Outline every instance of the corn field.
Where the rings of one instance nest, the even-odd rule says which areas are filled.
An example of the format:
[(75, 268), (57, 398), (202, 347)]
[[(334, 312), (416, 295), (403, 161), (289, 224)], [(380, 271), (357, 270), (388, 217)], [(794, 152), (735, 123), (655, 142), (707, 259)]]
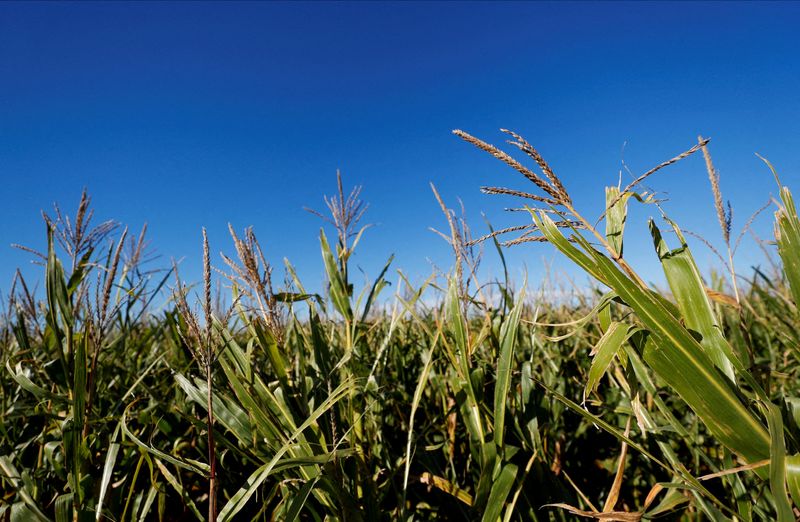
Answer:
[[(773, 202), (774, 241), (764, 242), (766, 267), (741, 274), (732, 263), (738, 243), (705, 139), (626, 185), (605, 188), (605, 212), (596, 221), (577, 210), (563, 181), (525, 138), (505, 130), (519, 158), (462, 131), (453, 133), (476, 150), (454, 148), (456, 154), (491, 154), (529, 184), (529, 192), (487, 185), (482, 192), (517, 200), (520, 224), (476, 238), (433, 189), (445, 216), (443, 236), (454, 254), (452, 268), (417, 285), (389, 259), (369, 285), (353, 282), (351, 260), (367, 230), (359, 188), (347, 194), (339, 177), (337, 194), (326, 199), (325, 224), (318, 238), (326, 280), (322, 288), (307, 288), (290, 265), (271, 267), (253, 230), (229, 230), (235, 256), (216, 256), (204, 230), (198, 230), (197, 256), (203, 256), (203, 281), (187, 285), (177, 266), (150, 269), (145, 229), (138, 234), (111, 222), (93, 223), (89, 197), (84, 193), (75, 215), (45, 214), (46, 252), (20, 245), (41, 267), (39, 289), (16, 273), (0, 323), (0, 493), (0, 518), (11, 521), (258, 520), (359, 521), (392, 520), (560, 521), (565, 520), (796, 520), (800, 514), (800, 314), (800, 221), (789, 189), (765, 159), (764, 175), (777, 181), (780, 199)], [(710, 191), (724, 246), (712, 277), (704, 277), (678, 221), (642, 182), (694, 153), (706, 160), (695, 183)], [(475, 249), (495, 250), (502, 263), (506, 247), (533, 250), (546, 241), (595, 284), (559, 301), (528, 291), (525, 281), (479, 280)], [(659, 219), (648, 222), (653, 242), (652, 260), (664, 272), (664, 289), (647, 284), (623, 255), (628, 206), (646, 204)], [(287, 285), (272, 279), (286, 272)]]

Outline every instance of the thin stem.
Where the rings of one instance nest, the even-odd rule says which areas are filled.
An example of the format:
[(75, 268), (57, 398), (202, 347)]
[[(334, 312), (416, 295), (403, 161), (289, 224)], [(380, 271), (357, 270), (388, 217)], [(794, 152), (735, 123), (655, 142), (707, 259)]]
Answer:
[(729, 243), (727, 244), (728, 262), (728, 266), (731, 278), (732, 285), (736, 301), (740, 306), (741, 302), (740, 295), (737, 282), (736, 281), (736, 276), (733, 258), (733, 254)]
[(207, 420), (208, 442), (208, 458), (210, 467), (209, 484), (209, 498), (208, 521), (215, 522), (217, 518), (216, 495), (216, 462), (215, 441), (213, 429), (214, 423), (214, 419), (212, 395), (212, 370), (210, 361), (207, 361), (206, 368), (207, 402), (207, 409), (208, 415)]
[(213, 318), (211, 308), (211, 274), (210, 251), (206, 229), (202, 228), (203, 244), (204, 286), (205, 293), (204, 312), (206, 322), (204, 335), (196, 331), (198, 339), (204, 337), (205, 353), (201, 359), (206, 371), (207, 401), (208, 458), (210, 467), (209, 484), (209, 495), (208, 518), (209, 522), (215, 522), (217, 517), (216, 473), (216, 454), (215, 450), (213, 400), (212, 389), (212, 372), (214, 357), (214, 352), (212, 341)]

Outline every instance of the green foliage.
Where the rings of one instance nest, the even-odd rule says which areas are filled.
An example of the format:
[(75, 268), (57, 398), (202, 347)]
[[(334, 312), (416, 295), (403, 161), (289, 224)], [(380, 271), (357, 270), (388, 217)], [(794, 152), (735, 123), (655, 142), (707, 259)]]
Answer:
[[(671, 249), (655, 222), (650, 223), (657, 261), (670, 288), (660, 291), (643, 283), (622, 256), (629, 202), (652, 203), (652, 198), (611, 187), (606, 193), (606, 229), (594, 231), (575, 211), (531, 212), (536, 231), (596, 280), (598, 287), (557, 300), (535, 299), (507, 279), (485, 283), (436, 274), (417, 286), (398, 270), (396, 286), (390, 285), (391, 257), (374, 279), (353, 282), (351, 264), (365, 229), (355, 230), (358, 191), (344, 203), (341, 182), (339, 200), (333, 200), (338, 243), (329, 243), (324, 230), (319, 238), (325, 287), (307, 290), (287, 261), (290, 285), (274, 292), (253, 234), (235, 242), (242, 263), (222, 301), (231, 311), (215, 310), (205, 325), (161, 290), (170, 273), (144, 269), (141, 256), (119, 256), (127, 239), (107, 227), (85, 241), (63, 243), (65, 223), (48, 221), (43, 300), (37, 303), (20, 280), (2, 324), (0, 398), (0, 520), (204, 520), (209, 509), (210, 454), (216, 455), (219, 520), (485, 520), (566, 520), (578, 516), (634, 520), (667, 516), (677, 519), (793, 520), (800, 495), (800, 391), (797, 365), (800, 228), (790, 191), (784, 188), (776, 222), (776, 238), (784, 272), (768, 275), (757, 269), (737, 303), (720, 280), (705, 282), (680, 227), (666, 220), (679, 245)], [(195, 363), (200, 330), (209, 346), (210, 380)]]

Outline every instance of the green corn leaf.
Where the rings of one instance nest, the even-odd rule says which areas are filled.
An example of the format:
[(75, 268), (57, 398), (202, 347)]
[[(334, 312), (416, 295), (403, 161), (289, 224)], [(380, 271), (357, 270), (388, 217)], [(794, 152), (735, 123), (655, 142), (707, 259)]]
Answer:
[[(221, 396), (217, 393), (212, 393), (212, 403), (215, 419), (236, 436), (242, 443), (252, 443), (253, 435), (250, 427), (248, 413), (237, 405), (235, 401), (226, 396)], [(176, 373), (175, 378), (179, 385), (191, 400), (195, 402), (205, 410), (207, 406), (207, 384), (199, 378), (193, 383), (182, 374)]]
[(352, 322), (353, 318), (353, 313), (350, 302), (350, 292), (344, 274), (341, 272), (335, 256), (330, 247), (326, 235), (322, 229), (320, 232), (320, 242), (324, 264), (328, 280), (330, 296), (335, 308), (348, 322)]
[[(622, 258), (623, 252), (623, 237), (627, 214), (627, 203), (632, 193), (626, 193), (623, 197), (619, 198), (620, 191), (619, 187), (612, 186), (605, 189), (607, 207), (605, 216), (606, 224), (606, 230), (605, 234), (607, 240), (617, 254)], [(609, 207), (610, 203), (615, 203)]]
[(649, 519), (668, 514), (675, 511), (679, 507), (685, 504), (690, 500), (681, 489), (670, 487), (662, 500), (655, 506), (647, 510), (645, 519)]
[(496, 378), (494, 397), (494, 441), (498, 448), (504, 448), (504, 431), (506, 404), (511, 387), (511, 371), (515, 358), (515, 348), (519, 324), (524, 302), (525, 292), (521, 289), (513, 308), (502, 324), (500, 332), (500, 353), (497, 361)]
[[(279, 460), (272, 468), (272, 473), (278, 473), (290, 469), (312, 467), (315, 469), (313, 479), (319, 476), (318, 470), (320, 466), (330, 463), (333, 459), (340, 459), (352, 456), (355, 452), (351, 449), (338, 449), (330, 452), (297, 457), (290, 457)], [(297, 449), (296, 445), (293, 449)]]
[(457, 387), (464, 392), (464, 402), (462, 408), (464, 412), (465, 420), (470, 435), (470, 439), (473, 444), (479, 445), (483, 443), (486, 432), (481, 418), (479, 402), (472, 386), (470, 356), (471, 352), (466, 323), (458, 294), (457, 284), (454, 278), (450, 278), (446, 303), (447, 321), (447, 326), (455, 345), (455, 358), (454, 363), (459, 376)]
[(424, 365), (419, 377), (417, 383), (412, 400), (409, 421), (409, 425), (406, 443), (406, 448), (403, 483), (403, 506), (405, 506), (411, 463), (415, 415), (419, 406), (423, 393), (428, 382), (429, 376), (434, 360), (433, 354), (440, 335), (440, 329), (436, 335), (429, 350), (423, 353)]
[(138, 509), (139, 513), (138, 521), (141, 522), (145, 522), (145, 521), (150, 513), (152, 505), (160, 488), (158, 484), (153, 483), (148, 491), (148, 494), (143, 503)]
[(94, 249), (90, 247), (83, 255), (77, 264), (74, 271), (70, 275), (67, 285), (67, 292), (69, 296), (73, 295), (75, 291), (88, 273), (92, 266), (90, 262)]
[(599, 281), (605, 283), (604, 277), (598, 270), (597, 264), (588, 256), (575, 247), (561, 232), (550, 217), (546, 213), (542, 212), (538, 214), (534, 211), (530, 210), (531, 215), (537, 227), (547, 239), (552, 244), (563, 254), (570, 259), (590, 275)]
[[(259, 436), (275, 443), (281, 443), (287, 436), (278, 422), (268, 409), (262, 406), (249, 385), (242, 381), (241, 376), (233, 368), (230, 362), (223, 357), (219, 359), (219, 364), (228, 379), (228, 383), (242, 407), (250, 416), (248, 425), (250, 430), (257, 432)], [(233, 434), (243, 434), (245, 431), (235, 430)], [(242, 442), (253, 444), (252, 438)]]
[(800, 506), (800, 453), (785, 457), (785, 473), (788, 486), (791, 497), (796, 505)]
[(577, 334), (596, 317), (600, 317), (601, 327), (604, 319), (604, 313), (610, 313), (610, 304), (616, 299), (618, 299), (617, 295), (612, 291), (604, 294), (590, 312), (579, 318), (571, 321), (558, 323), (539, 323), (543, 326), (566, 327), (573, 327), (571, 330), (564, 334), (556, 336), (548, 336), (547, 339), (553, 342), (564, 340)]
[(498, 448), (495, 444), (493, 440), (481, 444), (480, 475), (474, 498), (473, 506), (480, 507), (487, 506), (487, 502), (491, 492), (494, 481), (495, 473), (497, 466), (501, 464), (501, 460), (497, 453)]
[(48, 255), (46, 280), (47, 286), (48, 307), (52, 317), (53, 325), (57, 325), (56, 313), (60, 312), (61, 317), (67, 327), (71, 329), (73, 322), (73, 314), (63, 268), (61, 262), (56, 256), (52, 230), (48, 228)]
[(482, 522), (495, 522), (499, 520), (507, 498), (514, 484), (517, 475), (518, 467), (513, 464), (506, 464), (502, 469), (498, 477), (494, 482), (488, 499), (487, 506), (482, 518)]
[(494, 235), (495, 231), (490, 222), (484, 217), (485, 220), (490, 232), (492, 241), (501, 263), (503, 270), (503, 284), (499, 285), (499, 289), (503, 297), (503, 313), (505, 314), (513, 299), (510, 291), (511, 285), (508, 268), (503, 249), (496, 235)]
[[(616, 438), (621, 442), (625, 442), (632, 448), (636, 450), (660, 467), (681, 477), (685, 482), (678, 485), (678, 487), (690, 489), (700, 492), (706, 497), (718, 505), (723, 505), (712, 493), (705, 488), (701, 482), (687, 472), (681, 463), (677, 459), (673, 461), (679, 465), (672, 468), (658, 458), (642, 445), (627, 436), (619, 429), (611, 425), (600, 417), (591, 413), (566, 397), (541, 382), (537, 380), (536, 383), (573, 411)], [(665, 456), (670, 457), (669, 452)]]
[(214, 325), (220, 333), (224, 343), (223, 357), (227, 358), (235, 366), (237, 373), (241, 374), (245, 380), (252, 380), (252, 373), (249, 355), (244, 351), (228, 329), (218, 321)]
[(175, 475), (159, 460), (155, 458), (155, 463), (161, 473), (167, 481), (180, 496), (182, 500), (196, 518), (201, 522), (205, 520), (205, 519), (188, 493)]
[(778, 247), (779, 254), (783, 264), (783, 270), (786, 276), (796, 306), (800, 308), (800, 222), (791, 191), (786, 187), (781, 186), (777, 172), (769, 161), (762, 157), (758, 156), (770, 169), (780, 189), (782, 205), (775, 214), (775, 237)]
[(611, 308), (611, 304), (610, 302), (604, 306), (600, 308), (597, 314), (598, 320), (600, 324), (601, 330), (605, 333), (611, 325), (612, 321)]
[[(702, 337), (700, 343), (706, 354), (713, 362), (731, 381), (735, 382), (734, 366), (732, 360), (735, 356), (730, 345), (724, 337), (707, 295), (697, 266), (681, 231), (673, 222), (669, 221), (681, 243), (680, 247), (673, 250), (669, 249), (654, 221), (650, 220), (649, 224), (655, 247), (671, 290), (680, 310), (683, 321), (687, 328), (699, 333)], [(743, 366), (740, 362), (738, 366)]]
[(6, 454), (0, 457), (0, 472), (2, 472), (3, 478), (16, 490), (19, 497), (24, 504), (22, 505), (37, 519), (42, 522), (50, 522), (50, 520), (39, 508), (30, 493), (27, 486), (20, 479), (21, 475), (13, 464), (11, 457)]
[(87, 356), (87, 345), (89, 341), (88, 332), (75, 342), (76, 348), (74, 353), (73, 374), (73, 388), (72, 392), (73, 400), (72, 416), (73, 420), (69, 434), (73, 439), (72, 443), (66, 446), (72, 450), (72, 455), (67, 455), (71, 466), (70, 471), (72, 479), (71, 487), (77, 509), (83, 506), (84, 493), (82, 485), (82, 479), (84, 463), (84, 458), (89, 452), (83, 433), (86, 420), (87, 378), (88, 365)]
[(121, 430), (121, 424), (118, 424), (111, 438), (104, 465), (100, 483), (100, 488), (97, 500), (97, 504), (95, 510), (95, 521), (99, 522), (103, 516), (102, 510), (106, 495), (113, 475), (113, 471), (120, 447), (120, 445), (117, 439)]
[(273, 295), (274, 299), (279, 302), (289, 303), (305, 301), (312, 299), (319, 301), (321, 299), (319, 295), (315, 294), (298, 293), (284, 292), (278, 292)]
[(250, 322), (250, 328), (257, 338), (261, 347), (265, 352), (276, 375), (284, 388), (289, 388), (289, 382), (290, 378), (288, 365), (282, 353), (272, 332), (259, 319), (255, 319)]
[(293, 522), (298, 519), (312, 491), (317, 484), (318, 478), (306, 482), (295, 495), (290, 504), (285, 517), (286, 522)]
[(32, 394), (39, 399), (53, 400), (58, 403), (62, 403), (65, 402), (65, 397), (54, 394), (32, 382), (27, 376), (20, 363), (16, 364), (15, 368), (11, 368), (10, 361), (6, 361), (6, 369), (17, 384), (23, 389)]
[(390, 283), (386, 281), (385, 276), (390, 266), (394, 259), (393, 253), (389, 258), (378, 276), (371, 287), (361, 316), (361, 322), (366, 321), (368, 314), (372, 307), (374, 300), (380, 293), (382, 289)]
[(680, 395), (683, 400), (694, 410), (713, 435), (722, 443), (749, 463), (763, 460), (769, 453), (769, 441), (767, 432), (756, 418), (747, 410), (726, 378), (710, 370), (711, 362), (701, 352), (686, 356), (689, 349), (699, 350), (688, 342), (683, 343), (684, 353), (675, 349), (676, 345), (663, 338), (654, 336), (652, 340), (648, 340), (644, 353), (644, 359), (653, 370)]
[(778, 522), (793, 522), (795, 519), (786, 486), (786, 455), (783, 425), (780, 409), (773, 404), (761, 402), (768, 422), (771, 440), (770, 453), (770, 466), (769, 471), (770, 489), (774, 500)]
[(792, 195), (788, 188), (783, 187), (781, 191), (781, 197), (784, 207), (776, 212), (776, 219), (775, 236), (778, 246), (779, 254), (783, 263), (783, 269), (789, 283), (793, 298), (796, 306), (800, 306), (800, 223)]
[[(468, 336), (467, 329), (461, 308), (461, 303), (459, 298), (457, 285), (454, 279), (450, 278), (448, 286), (448, 292), (446, 304), (447, 314), (447, 323), (448, 329), (454, 340), (458, 352), (469, 355)], [(464, 376), (470, 374), (462, 367), (459, 368)]]
[(137, 446), (146, 452), (151, 454), (162, 460), (182, 468), (199, 474), (204, 477), (207, 477), (210, 469), (207, 464), (195, 462), (189, 462), (185, 460), (176, 458), (144, 443), (139, 439), (128, 429), (126, 421), (128, 411), (132, 405), (129, 405), (123, 413), (120, 422), (122, 433)]
[(707, 427), (721, 442), (748, 462), (764, 460), (769, 454), (769, 434), (765, 428), (740, 400), (730, 381), (717, 373), (712, 363), (699, 343), (667, 307), (653, 292), (642, 288), (614, 265), (612, 261), (594, 249), (579, 235), (573, 235), (574, 240), (580, 244), (586, 253), (581, 252), (565, 238), (547, 215), (542, 212), (538, 217), (543, 234), (564, 253), (572, 259), (577, 259), (584, 268), (617, 293), (627, 305), (633, 309), (651, 336), (646, 349), (644, 359), (663, 380), (668, 383), (697, 414)]
[[(250, 475), (246, 482), (229, 500), (220, 512), (217, 520), (224, 522), (233, 518), (245, 505), (279, 464), (285, 454), (291, 450), (295, 440), (301, 435), (304, 430), (317, 421), (317, 419), (330, 409), (343, 398), (349, 395), (353, 385), (352, 381), (345, 381), (336, 388), (305, 421), (295, 432), (290, 435), (288, 439), (278, 450), (270, 461), (260, 467)], [(334, 458), (335, 454), (320, 455), (316, 457), (328, 460)]]
[(713, 434), (725, 445), (750, 463), (765, 459), (769, 452), (769, 436), (767, 430), (740, 400), (730, 381), (718, 374), (699, 343), (653, 293), (642, 289), (624, 274), (607, 258), (586, 245), (608, 283), (636, 313), (651, 335), (652, 340), (645, 352), (645, 360), (665, 382), (669, 384), (698, 415)]
[[(48, 253), (46, 269), (45, 285), (47, 305), (46, 320), (51, 334), (51, 339), (63, 371), (64, 381), (69, 380), (70, 368), (65, 356), (63, 342), (64, 335), (59, 320), (59, 311), (67, 308), (67, 292), (61, 265), (55, 254), (53, 231), (49, 225), (47, 229), (48, 239)], [(71, 312), (68, 317), (64, 317), (65, 325), (69, 328), (71, 324)]]
[(73, 503), (74, 496), (72, 492), (68, 494), (63, 494), (57, 497), (55, 503), (55, 518), (56, 522), (73, 522)]
[(629, 336), (630, 327), (626, 324), (618, 322), (612, 322), (606, 331), (595, 346), (592, 351), (593, 358), (584, 392), (584, 398), (595, 390), (612, 361), (614, 356), (621, 350), (623, 344)]

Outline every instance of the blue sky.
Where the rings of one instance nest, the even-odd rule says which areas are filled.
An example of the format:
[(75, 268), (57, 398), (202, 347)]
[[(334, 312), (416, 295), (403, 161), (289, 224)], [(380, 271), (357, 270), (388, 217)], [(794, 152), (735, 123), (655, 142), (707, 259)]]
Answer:
[[(199, 278), (201, 225), (208, 228), (213, 250), (231, 250), (226, 225), (253, 226), (274, 264), (288, 256), (313, 288), (322, 275), (317, 236), (321, 222), (301, 207), (323, 208), (322, 195), (334, 192), (336, 169), (341, 169), (346, 184), (362, 184), (370, 208), (364, 220), (377, 224), (366, 235), (355, 262), (374, 275), (392, 252), (397, 266), (418, 277), (428, 274), (432, 263), (449, 267), (448, 247), (427, 228), (446, 227), (428, 185), (433, 181), (451, 205), (462, 199), (475, 232), (485, 231), (481, 212), (497, 226), (521, 223), (521, 216), (501, 211), (514, 201), (479, 194), (479, 186), (489, 184), (532, 190), (516, 173), (458, 140), (449, 132), (457, 127), (501, 145), (500, 126), (517, 130), (541, 151), (588, 215), (597, 215), (603, 202), (603, 187), (617, 182), (622, 157), (635, 175), (691, 146), (699, 133), (712, 138), (711, 152), (722, 177), (722, 190), (734, 207), (736, 229), (776, 191), (771, 177), (753, 152), (764, 154), (777, 166), (785, 183), (800, 193), (800, 37), (800, 4), (794, 3), (223, 3), (4, 3), (0, 5), (0, 288), (6, 288), (17, 265), (35, 278), (29, 255), (10, 248), (12, 241), (43, 248), (45, 235), (38, 212), (56, 201), (72, 212), (84, 185), (92, 194), (98, 220), (112, 218), (137, 229), (147, 221), (153, 246), (163, 257), (187, 258), (183, 276)], [(670, 196), (665, 208), (681, 225), (720, 243), (702, 158), (697, 155), (659, 174), (650, 185)], [(654, 209), (632, 209), (627, 255), (649, 278), (658, 278), (644, 220)], [(535, 245), (517, 248), (508, 257), (517, 275), (526, 267), (532, 279), (541, 278), (543, 259), (567, 266), (547, 247)], [(747, 242), (738, 260), (743, 267), (758, 261), (757, 249)], [(771, 233), (770, 214), (765, 214), (755, 227), (763, 236)], [(715, 258), (698, 246), (697, 261), (709, 267)], [(496, 258), (488, 251), (484, 267), (496, 271)]]

